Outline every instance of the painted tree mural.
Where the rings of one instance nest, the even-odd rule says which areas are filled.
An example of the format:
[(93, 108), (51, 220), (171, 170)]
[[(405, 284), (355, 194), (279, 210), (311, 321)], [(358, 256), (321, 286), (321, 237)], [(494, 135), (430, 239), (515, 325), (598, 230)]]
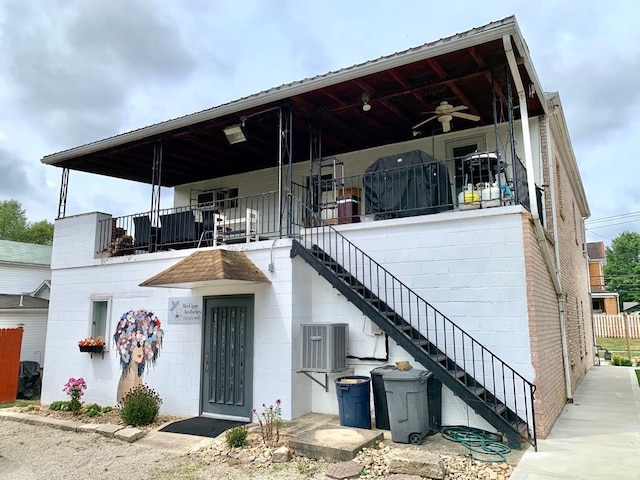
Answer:
[(163, 334), (160, 321), (152, 312), (142, 309), (129, 311), (123, 314), (116, 327), (114, 342), (120, 362), (122, 373), (118, 386), (117, 397), (117, 402), (121, 403), (124, 396), (134, 387), (142, 383), (141, 377), (150, 364), (154, 365), (158, 358), (162, 346)]

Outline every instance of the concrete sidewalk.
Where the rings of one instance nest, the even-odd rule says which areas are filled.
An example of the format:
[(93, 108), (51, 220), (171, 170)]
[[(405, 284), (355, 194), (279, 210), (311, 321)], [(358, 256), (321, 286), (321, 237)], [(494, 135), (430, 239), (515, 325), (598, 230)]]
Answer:
[(599, 478), (640, 479), (640, 391), (633, 367), (593, 366), (574, 394), (574, 403), (566, 405), (548, 437), (538, 441), (538, 453), (530, 448), (523, 456), (509, 480), (576, 479)]

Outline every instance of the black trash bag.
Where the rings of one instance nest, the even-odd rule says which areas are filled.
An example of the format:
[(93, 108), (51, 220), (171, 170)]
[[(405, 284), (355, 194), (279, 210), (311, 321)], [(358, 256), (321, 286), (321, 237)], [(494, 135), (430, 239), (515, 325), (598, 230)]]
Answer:
[(39, 363), (34, 361), (25, 361), (21, 362), (20, 361), (17, 397), (24, 399), (31, 399), (39, 397), (41, 389), (41, 372)]

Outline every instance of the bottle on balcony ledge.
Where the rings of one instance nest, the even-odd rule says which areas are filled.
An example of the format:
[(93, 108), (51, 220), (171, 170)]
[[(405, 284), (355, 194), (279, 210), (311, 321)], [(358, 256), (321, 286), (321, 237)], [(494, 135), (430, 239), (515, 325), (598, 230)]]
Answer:
[(476, 209), (480, 208), (480, 196), (477, 189), (475, 189), (473, 184), (468, 183), (464, 190), (459, 193), (458, 197), (458, 201), (459, 209), (462, 210)]

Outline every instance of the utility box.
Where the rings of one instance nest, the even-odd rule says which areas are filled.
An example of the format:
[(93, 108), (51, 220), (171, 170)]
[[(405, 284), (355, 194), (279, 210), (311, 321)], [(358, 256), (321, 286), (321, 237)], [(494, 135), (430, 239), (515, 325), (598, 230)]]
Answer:
[(421, 444), (424, 437), (429, 433), (438, 430), (440, 425), (441, 407), (441, 383), (437, 380), (437, 385), (432, 381), (433, 388), (438, 390), (431, 397), (434, 412), (432, 416), (428, 386), (433, 374), (425, 370), (412, 369), (405, 371), (397, 370), (386, 373), (383, 377), (389, 413), (390, 428), (393, 442)]
[(302, 338), (301, 371), (316, 372), (328, 373), (344, 371), (347, 367), (348, 324), (344, 323), (311, 323), (301, 325), (302, 333)]

